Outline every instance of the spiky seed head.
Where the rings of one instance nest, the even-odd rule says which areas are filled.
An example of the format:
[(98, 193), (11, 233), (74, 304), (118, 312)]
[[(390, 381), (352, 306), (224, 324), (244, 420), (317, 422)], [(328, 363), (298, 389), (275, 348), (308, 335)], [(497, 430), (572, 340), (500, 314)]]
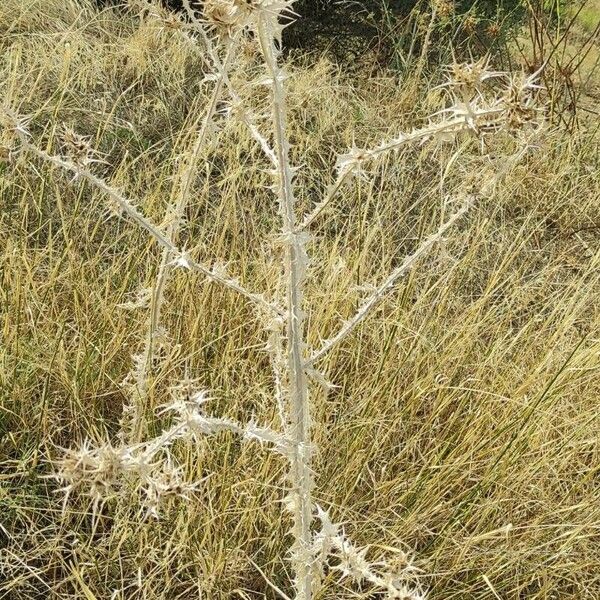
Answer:
[(256, 8), (258, 3), (253, 0), (205, 0), (203, 10), (204, 17), (208, 24), (220, 35), (227, 36), (231, 36), (234, 31), (248, 27), (251, 22), (252, 13)]
[(189, 501), (194, 493), (198, 490), (200, 483), (190, 483), (185, 481), (182, 468), (174, 465), (169, 457), (147, 478), (145, 485), (141, 488), (144, 496), (143, 504), (147, 510), (147, 514), (155, 519), (159, 519), (159, 509), (170, 500), (180, 498)]
[(450, 68), (450, 77), (447, 85), (462, 90), (467, 94), (471, 95), (480, 92), (484, 83), (488, 80), (502, 75), (502, 73), (490, 70), (488, 58), (483, 57), (477, 61), (472, 63), (455, 63)]
[(76, 165), (84, 167), (93, 162), (97, 162), (92, 159), (94, 153), (91, 144), (91, 137), (80, 135), (67, 125), (63, 125), (62, 131), (60, 132), (59, 136), (64, 156), (71, 159)]
[(451, 17), (454, 13), (455, 9), (454, 3), (450, 0), (437, 0), (435, 3), (435, 8), (436, 6), (438, 16), (442, 19), (447, 19)]
[(75, 490), (82, 489), (93, 501), (96, 507), (114, 495), (118, 489), (120, 476), (128, 470), (127, 465), (130, 458), (129, 448), (123, 447), (114, 447), (108, 443), (95, 447), (87, 439), (79, 449), (67, 451), (64, 457), (58, 461), (58, 471), (55, 477), (67, 484), (63, 489), (68, 495)]
[(517, 75), (513, 75), (510, 79), (506, 90), (501, 101), (505, 111), (507, 128), (512, 131), (523, 129), (527, 125), (536, 121), (540, 112), (540, 108), (535, 100), (534, 95), (534, 91), (542, 88), (536, 82), (539, 72), (529, 76), (523, 73)]
[[(182, 469), (173, 466), (169, 452), (169, 439), (165, 436), (145, 443), (130, 446), (105, 443), (95, 446), (87, 440), (78, 450), (69, 450), (57, 463), (58, 469), (54, 477), (66, 484), (62, 491), (66, 492), (65, 502), (73, 491), (79, 491), (93, 500), (95, 514), (101, 504), (112, 498), (122, 496), (129, 487), (143, 492), (143, 503), (150, 515), (157, 517), (159, 507), (166, 499), (178, 497), (188, 499), (197, 488), (197, 484), (190, 484), (184, 481)], [(154, 459), (159, 452), (167, 455), (161, 460)]]
[(278, 37), (283, 26), (279, 24), (279, 18), (288, 17), (293, 14), (291, 9), (292, 0), (205, 0), (203, 7), (203, 15), (206, 22), (220, 35), (224, 37), (230, 37), (236, 31), (247, 28), (254, 28), (260, 18), (270, 23), (273, 27), (274, 36)]

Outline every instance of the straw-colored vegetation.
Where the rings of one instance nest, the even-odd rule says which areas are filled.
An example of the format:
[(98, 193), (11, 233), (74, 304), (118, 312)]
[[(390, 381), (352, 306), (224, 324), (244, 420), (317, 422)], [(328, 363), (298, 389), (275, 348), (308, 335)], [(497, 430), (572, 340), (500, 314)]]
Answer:
[[(600, 354), (600, 151), (594, 112), (569, 133), (544, 121), (544, 91), (535, 89), (535, 77), (493, 76), (485, 61), (448, 71), (419, 63), (414, 74), (347, 75), (324, 59), (298, 57), (286, 67), (272, 42), (277, 23), (263, 9), (212, 13), (211, 52), (199, 30), (140, 0), (130, 12), (101, 11), (82, 0), (4, 0), (0, 5), (0, 152), (0, 599), (116, 599), (238, 598), (575, 599), (600, 597), (600, 452), (598, 407)], [(310, 258), (305, 279), (301, 267), (305, 249)]]

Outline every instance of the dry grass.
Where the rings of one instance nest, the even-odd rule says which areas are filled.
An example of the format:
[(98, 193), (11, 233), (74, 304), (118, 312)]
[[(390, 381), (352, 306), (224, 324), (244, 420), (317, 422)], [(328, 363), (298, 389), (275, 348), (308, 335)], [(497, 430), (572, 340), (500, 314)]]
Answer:
[[(431, 255), (360, 329), (322, 362), (336, 390), (313, 396), (318, 497), (338, 521), (353, 523), (350, 533), (376, 557), (394, 547), (415, 553), (433, 599), (575, 599), (600, 597), (600, 515), (598, 413), (600, 346), (600, 160), (593, 120), (573, 137), (549, 133), (543, 147), (479, 204), (439, 251)], [(58, 450), (82, 439), (116, 436), (124, 398), (122, 384), (144, 328), (144, 315), (116, 308), (153, 280), (161, 250), (128, 223), (106, 218), (103, 198), (86, 184), (68, 185), (68, 177), (36, 161), (1, 166), (0, 257), (2, 338), (0, 348), (0, 598), (166, 599), (276, 597), (259, 571), (285, 590), (289, 579), (285, 533), (290, 526), (280, 507), (284, 464), (276, 457), (227, 436), (178, 451), (191, 479), (210, 474), (197, 503), (179, 503), (158, 523), (144, 521), (135, 503), (110, 505), (94, 525), (84, 502), (72, 504), (64, 516), (52, 480), (39, 479)], [(104, 172), (159, 223), (170, 200), (179, 156), (193, 144), (189, 131), (201, 120), (208, 90), (198, 84), (203, 56), (176, 33), (107, 12), (99, 13), (74, 1), (5, 0), (0, 7), (1, 93), (4, 100), (33, 115), (34, 138), (44, 145), (64, 122), (93, 137), (108, 160)], [(354, 312), (364, 292), (353, 287), (358, 281), (378, 281), (441, 222), (445, 196), (486, 169), (475, 144), (464, 141), (459, 158), (445, 169), (455, 148), (440, 147), (435, 154), (415, 148), (387, 161), (370, 180), (352, 186), (335, 201), (336, 218), (324, 218), (315, 229), (314, 260), (307, 291), (315, 307), (309, 315), (314, 346)], [(244, 421), (252, 413), (265, 423), (276, 422), (268, 360), (252, 310), (234, 294), (187, 273), (174, 273), (168, 287), (163, 319), (174, 338), (150, 393), (154, 408), (163, 402), (166, 388), (188, 372), (214, 392), (213, 412)], [(207, 262), (227, 262), (232, 273), (269, 294), (277, 283), (279, 256), (268, 241), (277, 216), (261, 154), (241, 125), (223, 121), (218, 145), (206, 152), (182, 239), (194, 240), (189, 250)], [(414, 123), (439, 103), (438, 92), (422, 92), (418, 108), (392, 78), (347, 81), (326, 62), (294, 67), (290, 87), (291, 128), (306, 209), (326, 184), (335, 150), (357, 141), (366, 146)], [(326, 583), (322, 598), (368, 597)], [(260, 88), (244, 88), (244, 94), (257, 108), (265, 98)], [(239, 71), (254, 70), (252, 47)], [(161, 429), (161, 419), (148, 412), (153, 430)]]

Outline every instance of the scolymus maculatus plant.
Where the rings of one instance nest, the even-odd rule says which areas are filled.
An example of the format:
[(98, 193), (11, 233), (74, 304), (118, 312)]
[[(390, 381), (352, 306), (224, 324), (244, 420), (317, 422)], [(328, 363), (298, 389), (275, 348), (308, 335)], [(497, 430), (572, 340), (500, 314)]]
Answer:
[[(169, 448), (183, 440), (190, 442), (225, 430), (233, 433), (250, 443), (262, 443), (287, 461), (287, 494), (282, 505), (291, 515), (293, 544), (289, 556), (294, 574), (293, 587), (295, 600), (311, 600), (320, 589), (325, 571), (337, 573), (340, 580), (351, 580), (389, 598), (420, 599), (426, 594), (415, 581), (410, 561), (400, 570), (367, 560), (367, 550), (356, 547), (318, 503), (312, 461), (315, 449), (311, 433), (310, 393), (314, 386), (327, 386), (327, 378), (319, 367), (323, 358), (365, 320), (397, 284), (429, 252), (474, 205), (477, 197), (488, 193), (498, 181), (524, 155), (541, 125), (535, 99), (536, 75), (510, 75), (490, 71), (485, 60), (451, 67), (446, 85), (450, 105), (430, 118), (428, 125), (399, 135), (370, 149), (353, 148), (338, 157), (331, 183), (320, 200), (306, 216), (298, 215), (295, 198), (296, 167), (291, 164), (286, 109), (286, 76), (280, 61), (281, 31), (293, 16), (291, 0), (205, 0), (201, 15), (185, 0), (186, 18), (175, 16), (144, 0), (129, 3), (142, 9), (146, 18), (154, 18), (179, 31), (192, 42), (201, 44), (212, 65), (212, 93), (190, 154), (182, 157), (185, 166), (178, 180), (178, 196), (162, 226), (155, 224), (110, 182), (93, 173), (96, 156), (89, 139), (69, 129), (63, 130), (60, 154), (50, 154), (33, 142), (28, 120), (6, 106), (1, 116), (10, 157), (26, 153), (74, 175), (72, 180), (83, 179), (103, 193), (112, 212), (145, 230), (163, 249), (154, 288), (144, 291), (132, 306), (149, 306), (148, 328), (140, 351), (133, 359), (134, 368), (127, 380), (130, 398), (123, 420), (123, 431), (117, 443), (90, 444), (67, 452), (58, 463), (56, 477), (64, 483), (65, 504), (72, 492), (84, 492), (92, 498), (95, 512), (108, 499), (136, 488), (148, 514), (159, 517), (161, 505), (173, 497), (191, 500), (201, 481), (187, 482)], [(357, 175), (368, 176), (366, 170), (384, 156), (415, 144), (451, 142), (464, 133), (484, 138), (500, 131), (518, 134), (521, 149), (504, 161), (502, 168), (447, 205), (457, 207), (448, 219), (381, 282), (374, 284), (354, 315), (317, 348), (308, 348), (305, 313), (310, 308), (304, 297), (311, 226), (329, 212), (339, 191)], [(254, 307), (264, 330), (273, 373), (273, 396), (282, 422), (279, 428), (263, 427), (253, 421), (244, 423), (206, 414), (205, 405), (210, 393), (187, 380), (173, 387), (161, 413), (172, 416), (171, 425), (155, 438), (147, 439), (144, 423), (149, 381), (165, 334), (161, 322), (163, 294), (171, 269), (187, 269), (236, 292)], [(229, 116), (243, 121), (270, 163), (281, 226), (279, 239), (285, 246), (280, 271), (282, 297), (271, 298), (250, 289), (228, 274), (225, 268), (205, 265), (186, 252), (178, 239), (185, 209), (189, 202), (202, 148), (210, 141), (219, 105), (229, 101)], [(241, 42), (249, 35), (258, 43), (266, 75), (260, 81), (270, 89), (271, 132), (262, 134), (250, 108), (244, 105), (228, 75)]]

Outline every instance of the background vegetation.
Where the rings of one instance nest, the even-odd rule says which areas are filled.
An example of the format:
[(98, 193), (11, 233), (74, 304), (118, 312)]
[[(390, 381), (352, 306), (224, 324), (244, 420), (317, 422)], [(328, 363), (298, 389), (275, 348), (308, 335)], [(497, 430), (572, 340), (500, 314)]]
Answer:
[[(439, 249), (423, 261), (375, 315), (326, 359), (326, 371), (336, 390), (314, 396), (319, 498), (375, 557), (395, 547), (415, 556), (431, 599), (592, 599), (600, 597), (600, 514), (598, 412), (600, 349), (600, 157), (597, 130), (597, 3), (588, 3), (563, 40), (550, 21), (535, 35), (537, 20), (510, 34), (494, 56), (497, 63), (529, 65), (548, 59), (547, 114), (553, 125), (527, 160), (485, 197)], [(0, 597), (10, 599), (77, 599), (275, 598), (264, 577), (284, 588), (289, 577), (284, 533), (290, 528), (280, 508), (283, 465), (276, 458), (227, 436), (179, 451), (189, 479), (210, 475), (196, 502), (176, 504), (159, 522), (148, 522), (134, 502), (110, 505), (95, 524), (83, 499), (63, 511), (48, 461), (82, 439), (117, 438), (125, 396), (123, 386), (143, 325), (143, 315), (119, 308), (154, 278), (159, 250), (142, 232), (106, 215), (104, 199), (90, 187), (35, 161), (22, 161), (4, 154), (0, 170)], [(159, 223), (174, 192), (173, 181), (206, 105), (205, 59), (200, 50), (164, 24), (82, 0), (5, 0), (0, 5), (0, 92), (4, 102), (33, 115), (34, 139), (47, 146), (64, 123), (92, 136), (106, 163), (98, 168)], [(427, 46), (422, 31), (410, 56), (409, 30), (421, 21), (431, 23), (431, 8), (423, 3), (412, 13), (376, 16), (376, 34), (347, 64), (337, 54), (295, 50), (289, 58), (290, 123), (305, 210), (327, 183), (337, 148), (371, 145), (418, 124), (441, 105), (442, 57), (489, 48), (486, 38), (454, 38), (460, 5), (449, 23), (434, 21), (437, 43)], [(336, 200), (337, 219), (324, 219), (314, 231), (314, 263), (308, 291), (317, 304), (308, 316), (316, 345), (353, 312), (365, 292), (356, 283), (380, 278), (444, 219), (445, 199), (468, 180), (476, 184), (504, 148), (485, 155), (475, 141), (435, 149), (411, 148), (385, 162), (372, 178), (352, 185)], [(170, 383), (190, 374), (215, 393), (210, 409), (240, 421), (253, 412), (266, 422), (275, 419), (264, 341), (248, 309), (237, 297), (197, 277), (178, 272), (170, 283), (163, 317), (173, 337), (151, 392), (153, 408), (162, 403)], [(184, 235), (206, 262), (226, 262), (237, 277), (272, 290), (278, 271), (277, 257), (264, 243), (277, 216), (263, 160), (243, 127), (222, 117), (216, 143), (204, 152)], [(260, 87), (241, 85), (256, 68), (256, 50), (250, 41), (233, 75), (245, 100), (259, 112), (266, 99)], [(369, 598), (367, 593), (325, 586), (322, 598)], [(160, 418), (152, 416), (151, 429), (160, 430)]]

